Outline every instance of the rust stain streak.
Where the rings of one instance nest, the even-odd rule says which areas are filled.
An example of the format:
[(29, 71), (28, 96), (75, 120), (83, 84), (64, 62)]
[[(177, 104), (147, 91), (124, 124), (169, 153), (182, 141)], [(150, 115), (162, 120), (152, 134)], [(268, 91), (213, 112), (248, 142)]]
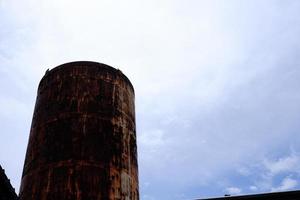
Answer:
[(128, 78), (122, 72), (104, 64), (83, 61), (63, 64), (49, 71), (42, 79), (39, 85), (37, 98), (30, 133), (19, 196), (21, 200), (41, 199), (46, 200), (75, 200), (98, 199), (139, 200), (139, 193), (135, 119), (134, 96), (134, 89)]

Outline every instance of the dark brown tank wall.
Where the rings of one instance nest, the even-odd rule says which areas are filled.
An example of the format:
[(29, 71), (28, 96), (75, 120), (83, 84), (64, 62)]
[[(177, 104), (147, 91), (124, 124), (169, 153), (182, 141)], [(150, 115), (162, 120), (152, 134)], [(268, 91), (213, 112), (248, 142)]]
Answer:
[(138, 174), (134, 100), (134, 90), (129, 80), (118, 70), (103, 64), (92, 62), (74, 62), (61, 65), (47, 72), (40, 82), (31, 128), (29, 140), (23, 172), (20, 193), (20, 200), (85, 200), (108, 199), (132, 200), (139, 199), (138, 184)]

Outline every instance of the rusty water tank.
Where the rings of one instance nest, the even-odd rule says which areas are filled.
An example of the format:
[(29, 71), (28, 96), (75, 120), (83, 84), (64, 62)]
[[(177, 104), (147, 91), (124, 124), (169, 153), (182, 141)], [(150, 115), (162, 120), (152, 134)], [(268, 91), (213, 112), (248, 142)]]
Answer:
[(19, 195), (21, 200), (104, 200), (108, 199), (131, 200), (139, 199), (135, 118), (134, 91), (133, 87), (129, 80), (121, 71), (104, 64), (94, 62), (81, 61), (64, 64), (46, 72), (39, 85), (36, 103), (32, 122)]

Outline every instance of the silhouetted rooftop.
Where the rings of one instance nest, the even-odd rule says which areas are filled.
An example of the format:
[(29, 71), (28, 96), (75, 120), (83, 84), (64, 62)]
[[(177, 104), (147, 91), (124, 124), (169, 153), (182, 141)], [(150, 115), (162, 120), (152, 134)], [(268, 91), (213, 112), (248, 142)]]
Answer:
[(0, 166), (0, 200), (13, 200), (18, 199), (18, 197), (16, 193), (15, 194), (15, 190), (12, 186), (9, 179), (7, 177), (5, 173), (5, 170)]
[(239, 196), (228, 196), (215, 198), (201, 199), (197, 199), (200, 200), (300, 200), (300, 190), (295, 191), (280, 192), (268, 193), (258, 194)]

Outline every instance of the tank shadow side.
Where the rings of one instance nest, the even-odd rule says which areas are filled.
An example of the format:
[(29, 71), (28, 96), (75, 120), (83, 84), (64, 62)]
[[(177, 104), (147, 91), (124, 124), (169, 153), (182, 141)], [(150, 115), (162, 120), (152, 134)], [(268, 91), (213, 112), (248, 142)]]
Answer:
[(93, 62), (80, 61), (64, 64), (46, 72), (39, 85), (36, 103), (32, 121), (29, 139), (22, 177), (20, 192), (19, 196), (21, 200), (93, 200), (108, 199), (139, 200), (138, 181), (138, 172), (136, 138), (134, 98), (134, 89), (128, 78), (118, 70), (104, 64)]

